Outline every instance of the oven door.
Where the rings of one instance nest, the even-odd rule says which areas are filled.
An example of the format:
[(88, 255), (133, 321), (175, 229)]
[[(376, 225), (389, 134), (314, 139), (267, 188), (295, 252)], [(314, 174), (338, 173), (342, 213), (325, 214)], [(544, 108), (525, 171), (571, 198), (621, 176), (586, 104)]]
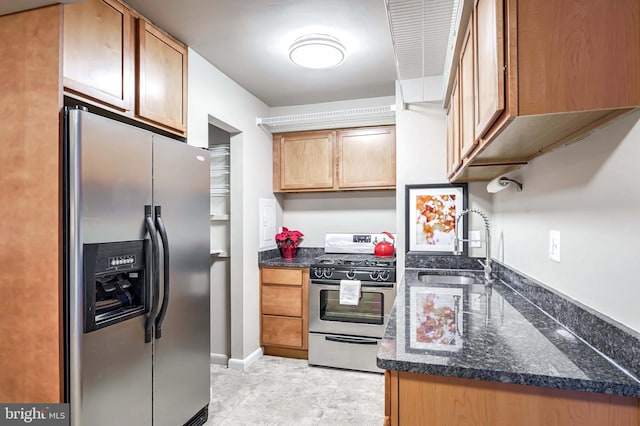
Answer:
[(395, 297), (396, 291), (394, 283), (370, 283), (365, 281), (361, 282), (361, 297), (358, 305), (348, 305), (340, 304), (340, 288), (339, 281), (323, 280), (311, 280), (309, 294), (309, 333), (323, 333), (382, 338)]

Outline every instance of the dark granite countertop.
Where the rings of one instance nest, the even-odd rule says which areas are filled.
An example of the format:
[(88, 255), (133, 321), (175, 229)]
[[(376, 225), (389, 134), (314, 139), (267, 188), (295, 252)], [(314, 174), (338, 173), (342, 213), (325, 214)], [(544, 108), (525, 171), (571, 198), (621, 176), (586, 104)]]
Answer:
[(314, 261), (318, 257), (324, 254), (324, 248), (306, 247), (298, 247), (297, 254), (293, 259), (282, 258), (278, 249), (272, 249), (264, 251), (258, 253), (258, 262), (259, 266), (293, 267), (294, 268), (308, 268)]
[(423, 271), (432, 274), (460, 274), (478, 278), (478, 284), (483, 282), (479, 272), (469, 271), (410, 269), (405, 270), (404, 278), (398, 285), (397, 298), (378, 353), (377, 366), (383, 369), (566, 389), (636, 397), (640, 397), (640, 381), (614, 364), (502, 281), (497, 280), (490, 289), (481, 284), (462, 285), (454, 284), (427, 284), (419, 281), (418, 274)]
[(308, 268), (313, 262), (316, 256), (309, 256), (299, 255), (291, 259), (281, 257), (277, 257), (264, 260), (260, 261), (258, 265), (262, 266), (292, 267), (295, 268)]

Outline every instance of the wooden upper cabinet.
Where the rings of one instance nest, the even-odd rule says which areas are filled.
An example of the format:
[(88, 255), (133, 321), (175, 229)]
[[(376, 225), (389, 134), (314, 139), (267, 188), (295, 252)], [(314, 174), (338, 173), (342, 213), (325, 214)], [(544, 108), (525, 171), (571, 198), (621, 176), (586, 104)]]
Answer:
[(396, 179), (395, 128), (391, 127), (382, 127), (380, 128), (352, 129), (337, 132), (337, 141), (339, 164), (338, 168), (339, 184), (340, 189), (353, 188), (394, 188)]
[(132, 109), (133, 97), (133, 50), (133, 20), (129, 11), (124, 5), (112, 0), (85, 0), (87, 1), (64, 5), (64, 55), (63, 64), (64, 85), (66, 89), (89, 97), (97, 101), (124, 111)]
[(503, 16), (504, 0), (476, 0), (476, 6), (473, 15), (475, 66), (475, 135), (476, 139), (483, 136), (486, 131), (504, 109), (505, 105), (504, 82), (504, 21)]
[(447, 113), (447, 175), (450, 176), (457, 171), (461, 164), (460, 157), (460, 126), (459, 103), (460, 103), (457, 76), (454, 82)]
[(518, 47), (519, 115), (557, 113), (637, 106), (640, 92), (640, 0), (599, 1), (585, 0), (564, 1), (542, 0), (519, 1), (517, 7)]
[(551, 0), (476, 0), (469, 21), (470, 30), (462, 34), (459, 67), (461, 152), (462, 166), (450, 177), (451, 181), (485, 181), (518, 168), (538, 156), (581, 139), (591, 131), (640, 105), (640, 2), (636, 0), (618, 0), (614, 2), (586, 0), (563, 1)]
[(335, 148), (335, 131), (318, 131), (316, 132), (303, 132), (274, 135), (274, 190), (328, 190), (334, 188), (335, 176), (334, 170)]
[(138, 90), (136, 104), (136, 114), (141, 117), (180, 131), (186, 131), (187, 107), (186, 101), (187, 87), (187, 48), (171, 38), (142, 19), (138, 19), (138, 63), (137, 76)]
[(468, 26), (464, 39), (460, 56), (459, 75), (460, 107), (460, 155), (463, 159), (472, 152), (476, 144), (474, 118), (475, 114), (474, 89), (474, 67), (473, 36), (473, 26), (471, 21)]
[[(273, 140), (273, 192), (293, 192), (386, 189), (395, 189), (395, 125), (375, 127), (332, 130), (325, 130), (275, 134)], [(369, 166), (364, 167), (364, 158)]]
[(186, 136), (187, 110), (187, 47), (152, 25), (134, 10), (115, 0), (86, 0), (64, 5), (64, 48), (63, 69), (65, 94), (75, 97), (108, 110), (182, 136)]

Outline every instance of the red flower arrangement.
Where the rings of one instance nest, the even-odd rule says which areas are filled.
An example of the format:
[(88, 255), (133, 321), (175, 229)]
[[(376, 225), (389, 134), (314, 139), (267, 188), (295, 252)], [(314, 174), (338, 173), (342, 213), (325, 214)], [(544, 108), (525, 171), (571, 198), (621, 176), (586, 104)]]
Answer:
[(304, 235), (300, 232), (296, 230), (290, 230), (284, 226), (281, 232), (275, 236), (277, 244), (280, 249), (282, 257), (287, 258), (291, 258), (295, 257), (298, 244), (301, 239)]
[(296, 230), (290, 230), (284, 226), (281, 232), (275, 236), (278, 247), (287, 246), (292, 246), (296, 247), (304, 235), (300, 232)]

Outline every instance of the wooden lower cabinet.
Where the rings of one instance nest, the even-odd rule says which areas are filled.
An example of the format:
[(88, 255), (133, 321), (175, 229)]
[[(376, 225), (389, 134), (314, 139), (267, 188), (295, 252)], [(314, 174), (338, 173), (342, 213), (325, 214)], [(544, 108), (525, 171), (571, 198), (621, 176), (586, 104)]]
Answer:
[(308, 329), (308, 290), (309, 272), (308, 268), (268, 267), (262, 267), (260, 272), (261, 282), (260, 288), (261, 330), (261, 344), (264, 348), (264, 354), (307, 359)]
[(275, 285), (266, 285), (262, 287), (262, 314), (275, 315), (280, 315), (296, 317), (302, 318), (302, 287), (289, 288)]
[(267, 315), (262, 315), (262, 344), (272, 346), (288, 346), (298, 348), (302, 348), (303, 342), (302, 334), (303, 330), (301, 318), (295, 318)]
[(385, 425), (417, 425), (452, 426), (463, 425), (486, 426), (516, 425), (529, 426), (600, 426), (605, 425), (628, 426), (640, 424), (640, 406), (637, 398), (540, 387), (465, 379), (395, 371), (385, 371)]

